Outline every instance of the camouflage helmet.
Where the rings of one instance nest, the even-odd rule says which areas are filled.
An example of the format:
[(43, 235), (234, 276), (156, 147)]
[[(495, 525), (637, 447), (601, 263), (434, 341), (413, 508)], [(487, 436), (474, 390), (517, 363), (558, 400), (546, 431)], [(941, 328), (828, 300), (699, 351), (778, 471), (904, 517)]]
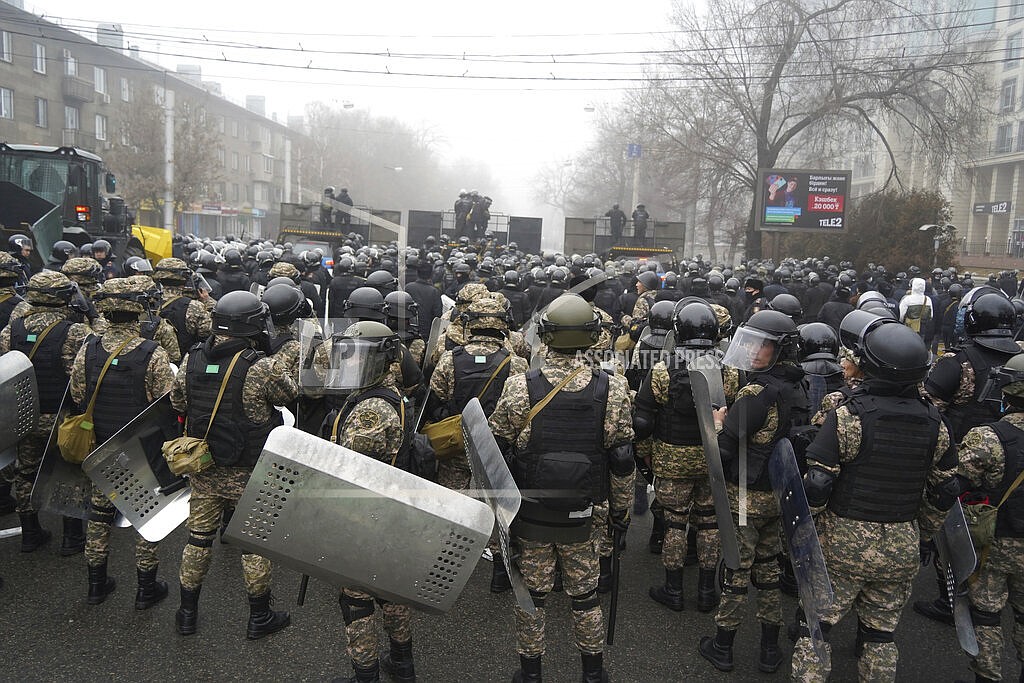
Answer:
[(29, 281), (25, 294), (25, 298), (30, 304), (55, 307), (67, 305), (77, 292), (77, 285), (66, 275), (58, 271), (51, 271), (47, 270), (33, 275)]
[(538, 330), (544, 343), (551, 349), (566, 352), (589, 348), (599, 340), (601, 331), (601, 319), (592, 306), (577, 294), (563, 294), (554, 300), (546, 309), (538, 326)]
[(1002, 373), (1010, 376), (1010, 381), (1002, 387), (1002, 392), (1007, 401), (1019, 406), (1024, 403), (1024, 353), (1014, 355), (1006, 361), (1002, 369)]
[(9, 253), (5, 251), (0, 251), (0, 286), (10, 286), (19, 280), (23, 276), (23, 271), (20, 262)]
[(188, 265), (184, 260), (172, 257), (168, 257), (159, 261), (154, 268), (152, 278), (157, 281), (170, 286), (180, 286), (186, 284), (189, 280), (191, 276), (191, 270)]
[(286, 277), (296, 282), (301, 274), (295, 266), (287, 262), (278, 262), (271, 268), (268, 274), (268, 279), (272, 279), (278, 277)]
[(487, 297), (491, 294), (485, 285), (481, 283), (470, 283), (463, 286), (458, 292), (456, 299), (456, 308), (460, 311), (464, 311), (469, 304), (477, 299)]
[(151, 277), (139, 275), (125, 278), (115, 278), (105, 281), (93, 297), (98, 311), (105, 313), (120, 311), (141, 314), (146, 311), (146, 304), (151, 292), (156, 286)]
[(90, 257), (74, 257), (65, 262), (61, 270), (65, 274), (72, 280), (78, 284), (81, 290), (91, 294), (100, 284), (103, 278), (103, 270), (98, 261)]
[(486, 329), (496, 330), (507, 334), (508, 327), (505, 318), (506, 313), (504, 305), (494, 297), (481, 297), (469, 303), (465, 311), (461, 316), (466, 328), (471, 331)]

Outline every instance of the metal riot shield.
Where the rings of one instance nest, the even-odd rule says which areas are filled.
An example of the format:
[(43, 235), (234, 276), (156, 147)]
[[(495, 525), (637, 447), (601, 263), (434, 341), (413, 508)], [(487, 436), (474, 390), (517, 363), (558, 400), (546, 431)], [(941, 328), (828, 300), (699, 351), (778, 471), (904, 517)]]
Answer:
[(160, 450), (164, 442), (179, 437), (181, 432), (176, 413), (171, 405), (169, 394), (165, 394), (91, 453), (81, 465), (83, 471), (146, 541), (159, 542), (188, 518), (190, 489), (186, 480), (171, 474)]
[(477, 564), (493, 527), (493, 514), (485, 504), (374, 459), (300, 431), (284, 426), (272, 430), (224, 536), (233, 544), (336, 586), (360, 587), (381, 598), (408, 604), (433, 614), (450, 611)]
[(712, 411), (715, 405), (724, 405), (725, 399), (720, 368), (704, 367), (696, 359), (688, 365), (691, 390), (696, 410), (708, 466), (709, 479), (721, 544), (722, 557), (726, 567), (735, 570), (740, 568), (738, 544), (727, 491), (725, 478)]
[(834, 596), (823, 557), (814, 522), (810, 512), (795, 454), (789, 439), (782, 438), (776, 446), (768, 461), (769, 475), (774, 492), (779, 503), (783, 530), (798, 587), (798, 591), (814, 650), (820, 661), (825, 661), (824, 640), (820, 624), (820, 619), (823, 609), (832, 603)]
[(298, 319), (293, 326), (300, 345), (297, 382), (301, 396), (317, 398), (324, 395), (327, 377), (332, 339), (329, 330), (345, 331), (351, 321), (347, 319), (330, 319), (325, 328), (321, 328), (317, 319)]
[[(56, 442), (56, 429), (69, 414), (71, 400), (66, 390), (46, 445), (31, 495), (31, 504), (37, 510), (43, 510), (64, 516), (86, 520), (91, 510), (92, 482), (79, 465), (72, 464), (63, 459)], [(127, 527), (131, 524), (118, 512), (113, 526)]]
[(536, 610), (534, 604), (515, 559), (517, 555), (511, 546), (511, 526), (522, 504), (522, 497), (505, 460), (498, 447), (478, 399), (473, 398), (462, 412), (462, 428), (468, 459), (471, 466), (473, 487), (492, 510), (495, 518), (502, 552), (502, 559), (511, 582), (516, 600), (521, 608), (531, 614)]
[(972, 656), (978, 656), (979, 648), (971, 616), (966, 581), (976, 568), (977, 557), (960, 501), (956, 500), (954, 505), (948, 512), (943, 525), (934, 536), (934, 540), (942, 566), (945, 570), (947, 589), (959, 643), (962, 649)]
[(16, 447), (19, 441), (27, 434), (36, 428), (40, 413), (38, 393), (33, 365), (26, 355), (18, 351), (10, 351), (0, 356), (0, 406), (4, 406), (0, 413), (0, 453)]

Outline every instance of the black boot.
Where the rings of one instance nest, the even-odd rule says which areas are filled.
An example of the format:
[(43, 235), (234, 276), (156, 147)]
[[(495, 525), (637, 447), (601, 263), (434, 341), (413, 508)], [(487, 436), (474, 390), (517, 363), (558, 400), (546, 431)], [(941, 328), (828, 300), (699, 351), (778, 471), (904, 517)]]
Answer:
[(719, 627), (714, 637), (706, 636), (702, 637), (699, 646), (700, 654), (713, 664), (716, 669), (726, 672), (733, 670), (733, 644), (737, 630), (729, 630)]
[(597, 591), (602, 594), (611, 592), (613, 582), (612, 569), (612, 556), (599, 556), (600, 570), (599, 579)]
[(490, 592), (498, 594), (511, 590), (512, 585), (504, 564), (502, 555), (494, 553), (492, 563), (492, 575), (490, 585)]
[(792, 597), (799, 597), (798, 587), (793, 566), (788, 557), (780, 557), (780, 567), (781, 571), (780, 582), (780, 589), (783, 593)]
[(609, 679), (608, 673), (603, 669), (603, 654), (599, 653), (595, 654), (581, 653), (582, 667), (582, 683), (608, 683)]
[(21, 525), (21, 552), (33, 552), (47, 543), (51, 537), (50, 532), (42, 528), (39, 523), (37, 512), (19, 513)]
[(698, 564), (697, 545), (697, 530), (695, 525), (691, 523), (688, 527), (687, 534), (687, 551), (684, 560), (684, 566), (693, 566)]
[(540, 655), (533, 657), (520, 655), (520, 670), (515, 672), (512, 679), (512, 683), (542, 683), (542, 658)]
[(954, 622), (952, 612), (947, 599), (941, 596), (932, 601), (918, 601), (914, 602), (913, 608), (915, 612), (935, 621), (949, 625), (953, 625)]
[(331, 683), (379, 683), (380, 679), (380, 666), (379, 662), (374, 662), (373, 664), (365, 667), (353, 663), (354, 677), (344, 677), (333, 679)]
[(663, 513), (659, 511), (653, 513), (653, 522), (651, 534), (649, 540), (649, 553), (659, 555), (662, 553), (665, 528)]
[(259, 596), (249, 596), (250, 614), (247, 629), (247, 638), (251, 640), (259, 639), (276, 632), (290, 625), (290, 615), (284, 611), (273, 611), (270, 607), (272, 597), (270, 590)]
[(683, 610), (683, 597), (682, 593), (683, 573), (683, 569), (665, 569), (665, 583), (663, 586), (651, 587), (649, 590), (649, 596), (656, 601), (664, 605), (677, 612)]
[(412, 650), (412, 641), (401, 643), (389, 638), (390, 644), (390, 652), (383, 655), (380, 661), (380, 667), (395, 681), (402, 683), (415, 683), (416, 679)]
[(716, 571), (713, 569), (708, 569), (700, 568), (698, 576), (697, 609), (699, 612), (706, 613), (715, 609), (719, 603), (719, 599), (716, 587)]
[(641, 477), (637, 477), (635, 485), (635, 493), (633, 511), (633, 516), (638, 517), (643, 516), (647, 511), (649, 507), (648, 501), (647, 480)]
[(156, 579), (157, 571), (157, 567), (147, 570), (137, 569), (138, 586), (135, 601), (135, 610), (145, 610), (157, 604), (167, 597), (168, 593), (168, 587), (165, 581)]
[(103, 603), (109, 594), (115, 590), (116, 584), (115, 580), (107, 575), (107, 564), (105, 563), (95, 566), (88, 566), (88, 592), (87, 603), (91, 605), (97, 605)]
[(180, 586), (180, 604), (175, 617), (177, 632), (181, 635), (191, 635), (195, 633), (197, 629), (198, 607), (198, 601), (202, 586), (200, 585), (193, 589), (187, 589)]
[(16, 502), (11, 495), (11, 483), (0, 484), (0, 515), (10, 514), (16, 511)]
[(63, 516), (63, 526), (62, 543), (59, 552), (60, 555), (65, 557), (74, 555), (83, 552), (85, 548), (86, 540), (84, 525), (84, 520), (76, 518)]
[(779, 625), (763, 623), (761, 625), (761, 637), (760, 654), (758, 664), (758, 668), (761, 672), (768, 673), (774, 673), (778, 668), (782, 661), (782, 657), (778, 644), (778, 639), (781, 628)]

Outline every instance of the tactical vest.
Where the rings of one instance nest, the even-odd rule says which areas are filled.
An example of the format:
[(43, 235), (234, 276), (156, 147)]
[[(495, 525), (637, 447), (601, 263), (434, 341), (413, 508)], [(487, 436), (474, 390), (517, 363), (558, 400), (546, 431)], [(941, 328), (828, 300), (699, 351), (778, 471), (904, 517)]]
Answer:
[[(778, 426), (768, 443), (757, 444), (748, 439), (746, 447), (748, 464), (747, 471), (747, 486), (753, 490), (771, 491), (772, 487), (769, 479), (767, 463), (778, 441), (788, 436), (793, 427), (807, 424), (804, 420), (807, 415), (807, 395), (797, 368), (783, 367), (775, 367), (772, 371), (746, 374), (746, 379), (749, 384), (756, 384), (763, 387), (756, 400), (762, 401), (767, 407), (775, 406), (778, 413)], [(727, 475), (733, 483), (739, 483), (739, 457), (729, 461)]]
[[(609, 386), (608, 374), (592, 369), (591, 380), (585, 388), (575, 392), (560, 390), (532, 420), (529, 440), (525, 448), (516, 453), (513, 474), (519, 488), (544, 492), (536, 496), (541, 504), (556, 510), (580, 510), (608, 498), (609, 482), (607, 456), (604, 446), (604, 424)], [(538, 369), (526, 373), (527, 388), (531, 407), (541, 401), (554, 388)]]
[(983, 393), (992, 367), (1002, 366), (1013, 355), (985, 349), (967, 341), (957, 352), (957, 362), (961, 364), (965, 355), (974, 372), (974, 393), (966, 403), (959, 405), (952, 405), (947, 409), (945, 416), (952, 432), (953, 441), (959, 443), (971, 428), (1000, 420), (999, 402), (981, 400), (985, 397)]
[[(452, 351), (452, 357), (454, 368), (454, 390), (447, 406), (448, 415), (461, 414), (470, 400), (478, 395), (499, 365), (511, 354), (504, 348), (485, 356), (478, 356), (468, 353), (463, 346)], [(496, 376), (484, 394), (479, 398), (484, 414), (489, 416), (493, 412), (511, 368), (510, 362)], [(481, 364), (477, 359), (485, 359)]]
[[(244, 383), (251, 366), (263, 356), (254, 350), (246, 349), (239, 357), (227, 382), (222, 400), (207, 438), (215, 465), (253, 468), (261, 453), (271, 430), (283, 423), (280, 412), (272, 409), (270, 419), (262, 423), (253, 422), (246, 416), (243, 400)], [(233, 354), (210, 358), (208, 343), (195, 348), (190, 352), (186, 378), (187, 394), (189, 399), (186, 435), (202, 439), (206, 431), (223, 380)]]
[(688, 369), (684, 365), (669, 370), (668, 403), (658, 407), (654, 436), (662, 442), (678, 446), (702, 446), (701, 432), (697, 418), (696, 407), (693, 400)]
[(861, 428), (860, 450), (854, 460), (841, 464), (842, 470), (834, 485), (828, 508), (841, 517), (880, 523), (906, 522), (916, 519), (933, 460), (941, 420), (937, 408), (916, 397), (886, 396), (857, 392), (845, 405), (860, 420)]
[[(53, 327), (42, 341), (32, 359), (39, 397), (41, 414), (57, 414), (70, 378), (65, 372), (62, 349), (72, 322), (63, 319)], [(29, 355), (40, 333), (30, 334), (22, 317), (10, 324), (11, 330), (10, 348)]]
[(12, 294), (0, 295), (0, 330), (8, 325), (15, 307), (24, 299), (13, 292)]
[[(987, 492), (993, 505), (997, 504), (1024, 468), (1024, 432), (1006, 421), (1002, 420), (989, 425), (997, 435), (1004, 450), (1004, 473), (1003, 478), (995, 489)], [(997, 515), (996, 530), (996, 538), (1024, 538), (1024, 486), (1019, 486), (999, 508)]]
[(187, 330), (186, 319), (187, 310), (192, 300), (185, 296), (179, 296), (165, 303), (160, 310), (159, 315), (170, 323), (176, 334), (180, 353), (183, 356), (200, 340)]
[(269, 355), (274, 355), (280, 351), (287, 343), (295, 339), (294, 335), (290, 333), (284, 333), (269, 339), (268, 346)]
[[(146, 373), (152, 355), (159, 345), (155, 341), (145, 340), (131, 351), (119, 355), (111, 363), (104, 377), (97, 396), (93, 414), (93, 421), (97, 444), (101, 444), (112, 436), (146, 408), (149, 403), (146, 390)], [(103, 367), (110, 354), (102, 347), (100, 338), (94, 336), (87, 341), (85, 362), (86, 384), (86, 401), (91, 397)]]

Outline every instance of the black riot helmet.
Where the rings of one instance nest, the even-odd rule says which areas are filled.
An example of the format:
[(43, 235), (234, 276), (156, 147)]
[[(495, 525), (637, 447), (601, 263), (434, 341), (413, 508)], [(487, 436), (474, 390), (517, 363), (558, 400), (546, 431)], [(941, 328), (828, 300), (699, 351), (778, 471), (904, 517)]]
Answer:
[(243, 261), (241, 253), (235, 247), (224, 251), (222, 255), (224, 262), (225, 269), (235, 271), (240, 270), (243, 266)]
[[(405, 320), (414, 319), (418, 317), (418, 305), (412, 297), (406, 292), (402, 290), (391, 292), (383, 298), (387, 306), (387, 317)], [(394, 326), (388, 325), (394, 329)]]
[(383, 295), (376, 288), (365, 286), (356, 289), (350, 294), (343, 307), (343, 315), (348, 318), (356, 318), (362, 320), (374, 321), (383, 323), (385, 319), (386, 306)]
[(33, 246), (32, 240), (28, 236), (19, 233), (11, 236), (8, 241), (8, 251), (13, 254), (20, 255), (23, 249), (31, 249)]
[(77, 256), (77, 249), (74, 244), (66, 240), (59, 240), (52, 245), (51, 252), (51, 257), (55, 262), (64, 263), (69, 259)]
[(666, 331), (673, 328), (675, 301), (658, 301), (651, 306), (648, 317), (648, 324), (653, 329)]
[(298, 319), (310, 316), (312, 312), (312, 308), (299, 289), (293, 285), (277, 284), (267, 288), (263, 293), (262, 302), (268, 306), (271, 318), (275, 325), (284, 326), (292, 324)]
[(993, 292), (974, 297), (967, 303), (964, 318), (964, 331), (977, 344), (986, 348), (1007, 353), (1017, 353), (1019, 349), (1013, 339), (1013, 331), (1016, 318), (1016, 313), (1012, 302), (1001, 292)]
[(787, 293), (783, 293), (777, 295), (768, 302), (767, 309), (781, 312), (793, 319), (794, 323), (803, 317), (803, 310), (800, 301), (793, 295)]
[(509, 269), (503, 273), (504, 286), (511, 289), (518, 289), (520, 282), (520, 274), (515, 269)]
[(226, 294), (218, 300), (211, 314), (213, 334), (218, 335), (248, 338), (255, 337), (267, 331), (267, 321), (269, 314), (269, 308), (252, 293), (242, 290), (238, 290)]
[(392, 274), (386, 270), (376, 270), (369, 274), (366, 280), (367, 286), (377, 289), (382, 295), (386, 295), (397, 290), (398, 286), (398, 279)]
[(675, 312), (674, 325), (677, 346), (684, 347), (712, 347), (718, 339), (719, 331), (719, 325), (714, 311), (708, 304), (701, 302), (693, 302), (684, 305)]
[(780, 361), (795, 360), (797, 348), (797, 327), (792, 319), (779, 311), (763, 310), (752, 315), (749, 320), (737, 329), (722, 360), (722, 364), (751, 372), (761, 372), (768, 371)]
[[(861, 327), (856, 354), (859, 360), (858, 364), (862, 371), (869, 377), (893, 383), (907, 385), (915, 384), (924, 380), (930, 367), (930, 353), (922, 337), (910, 328), (893, 320), (876, 317), (874, 322)], [(846, 318), (857, 314), (872, 315), (864, 311), (853, 311)], [(844, 317), (843, 325), (847, 324)]]
[(799, 338), (798, 343), (798, 353), (800, 361), (816, 360), (820, 359), (838, 362), (838, 356), (840, 343), (839, 338), (834, 329), (829, 324), (818, 322), (813, 322), (799, 326), (798, 331)]

